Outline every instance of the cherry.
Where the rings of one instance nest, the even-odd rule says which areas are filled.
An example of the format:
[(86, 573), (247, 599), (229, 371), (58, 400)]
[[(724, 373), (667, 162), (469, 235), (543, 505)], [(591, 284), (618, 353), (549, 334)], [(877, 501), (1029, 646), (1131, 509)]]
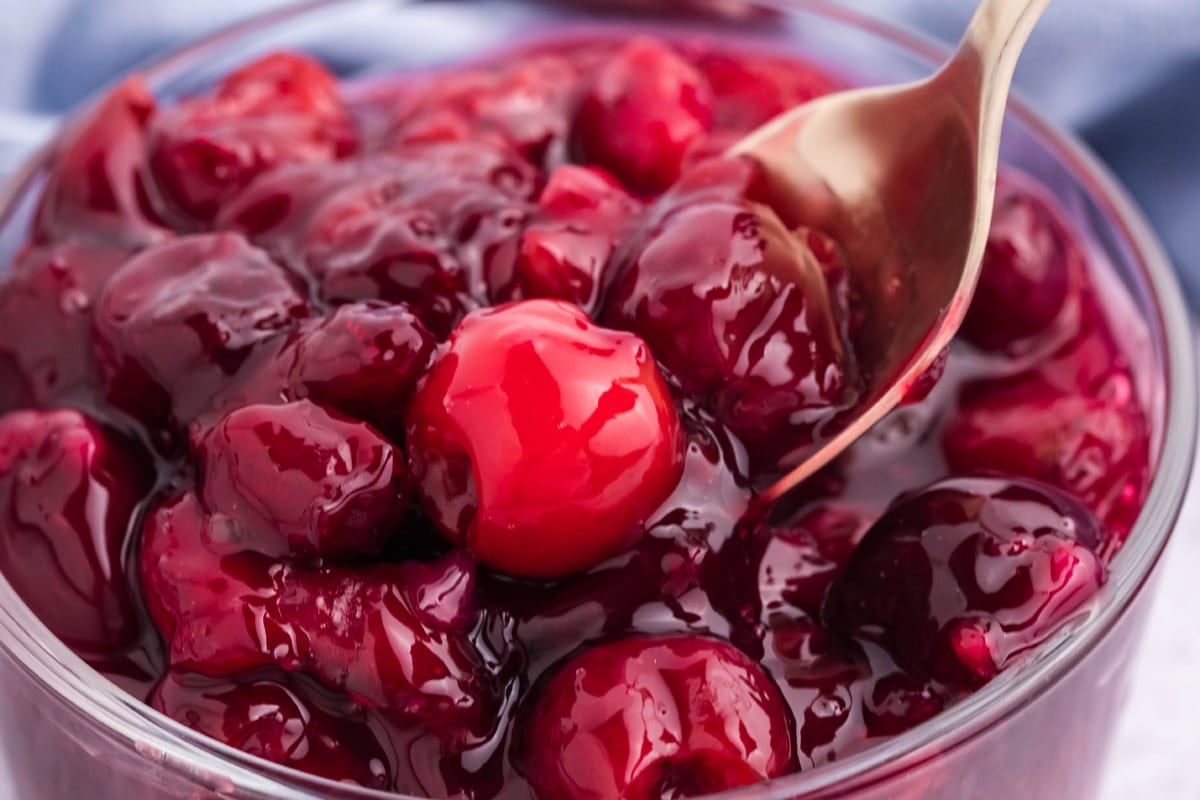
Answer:
[(713, 97), (702, 75), (664, 44), (650, 38), (636, 37), (602, 64), (584, 94), (571, 128), (574, 146), (584, 162), (600, 165), (634, 190), (646, 194), (660, 193), (678, 178), (688, 148), (711, 130)]
[(647, 347), (637, 336), (598, 328), (579, 309), (561, 302), (533, 300), (476, 312), (465, 318), (421, 384), (409, 409), (407, 431), (409, 455), (424, 509), (451, 541), (464, 546), (489, 567), (529, 577), (560, 577), (589, 567), (638, 540), (648, 517), (667, 497), (683, 472), (679, 419)]
[(1051, 328), (1080, 282), (1084, 268), (1082, 252), (1048, 200), (1027, 181), (1010, 174), (998, 184), (996, 203), (979, 281), (971, 306), (960, 330), (961, 336), (979, 348), (990, 351), (1011, 349)]
[(392, 787), (391, 765), (385, 745), (368, 725), (364, 713), (345, 700), (337, 701), (297, 678), (268, 672), (231, 681), (215, 680), (172, 670), (163, 677), (147, 701), (150, 705), (173, 719), (224, 744), (275, 763), (339, 782), (384, 790)]
[(435, 344), (431, 334), (406, 307), (353, 304), (336, 308), (333, 313), (301, 331), (281, 358), (287, 366), (287, 381), (294, 394), (307, 396), (317, 403), (368, 423), (398, 442), (402, 434), (404, 415), (420, 378), (432, 358)]
[[(1123, 538), (1133, 526), (1149, 484), (1148, 427), (1129, 377), (1121, 370), (1119, 362), (1109, 362), (1112, 372), (1085, 394), (1078, 390), (1066, 391), (1038, 373), (1018, 377), (970, 382), (961, 389), (961, 408), (943, 432), (942, 449), (949, 467), (957, 472), (988, 470), (1040, 480), (1066, 491), (1083, 501), (1107, 522), (1116, 536)], [(1105, 552), (1120, 541), (1100, 543)]]
[(94, 370), (90, 341), (94, 302), (106, 280), (126, 260), (125, 252), (102, 245), (67, 242), (58, 245), (28, 250), (14, 262), (11, 274), (0, 284), (0, 398), (0, 411), (47, 403), (93, 384)]
[(726, 175), (743, 180), (739, 161), (710, 166), (682, 180), (655, 212), (658, 220), (638, 239), (624, 276), (620, 279), (601, 318), (603, 323), (633, 331), (645, 339), (657, 358), (686, 394), (698, 398), (745, 442), (755, 472), (776, 466), (794, 451), (810, 443), (818, 428), (844, 400), (851, 382), (847, 354), (832, 311), (821, 257), (827, 253), (790, 233), (769, 208), (749, 202), (716, 199), (731, 192)]
[(243, 549), (247, 538), (237, 519), (221, 513), (209, 514), (194, 494), (186, 493), (151, 510), (144, 527), (139, 571), (149, 610), (167, 645), (170, 666), (212, 677), (229, 677), (253, 668), (272, 665), (309, 674), (365, 706), (378, 709), (405, 725), (426, 725), (456, 740), (489, 729), (495, 721), (501, 688), (497, 678), (506, 655), (475, 639), (486, 615), (475, 606), (473, 562), (459, 551), (429, 564), (414, 562), (356, 567), (301, 568)]
[(339, 99), (336, 80), (319, 63), (299, 54), (275, 53), (247, 65), (225, 77), (211, 94), (193, 97), (160, 112), (151, 124), (149, 152), (153, 175), (169, 208), (189, 221), (203, 225), (211, 221), (225, 202), (262, 174), (282, 164), (334, 160), (353, 153), (357, 146), (353, 121)]
[(95, 349), (110, 401), (149, 424), (157, 425), (170, 415), (183, 424), (195, 417), (232, 375), (236, 374), (256, 346), (291, 327), (309, 313), (307, 304), (282, 269), (238, 235), (216, 234), (181, 238), (148, 248), (117, 271), (101, 293), (95, 312)]
[(211, 511), (236, 517), (244, 536), (243, 547), (277, 557), (333, 559), (377, 555), (396, 530), (408, 505), (411, 490), (404, 454), (368, 425), (331, 413), (306, 400), (284, 405), (253, 405), (234, 410), (193, 445), (201, 473), (204, 505)]
[(683, 52), (711, 88), (714, 126), (718, 130), (744, 135), (785, 111), (837, 89), (833, 80), (811, 68), (803, 68), (788, 60), (759, 56), (749, 59), (745, 55), (684, 46)]
[(56, 142), (56, 155), (33, 221), (33, 239), (42, 244), (82, 237), (117, 246), (134, 247), (160, 240), (169, 234), (151, 210), (142, 183), (146, 157), (146, 131), (155, 113), (155, 101), (140, 78), (133, 77), (116, 86), (88, 112), (65, 130)]
[(935, 716), (943, 710), (947, 701), (942, 693), (930, 685), (900, 671), (894, 671), (881, 676), (874, 680), (865, 694), (862, 713), (868, 735), (875, 737), (896, 736)]
[(696, 797), (762, 781), (790, 771), (793, 761), (787, 708), (775, 687), (757, 664), (729, 644), (702, 637), (627, 638), (592, 647), (560, 666), (536, 695), (525, 729), (521, 769), (541, 797), (605, 800), (654, 800), (666, 797)]
[(540, 198), (538, 216), (523, 232), (518, 266), (521, 292), (525, 298), (554, 298), (573, 302), (589, 313), (595, 310), (610, 262), (631, 218), (641, 207), (611, 177), (594, 168), (564, 165), (551, 174)]
[(537, 164), (560, 159), (565, 148), (571, 109), (576, 100), (579, 70), (572, 60), (561, 55), (548, 53), (531, 55), (515, 64), (458, 72), (433, 80), (396, 124), (388, 137), (390, 149), (401, 149), (416, 144), (497, 137), (515, 147), (531, 162)]
[(1087, 507), (1050, 486), (1019, 479), (967, 477), (947, 479), (899, 498), (865, 535), (830, 594), (826, 612), (831, 624), (865, 639), (879, 641), (908, 669), (951, 685), (972, 689), (987, 682), (1023, 654), (1050, 638), (1092, 597), (1105, 580), (1106, 570), (1096, 553), (1108, 534)]
[(123, 551), (135, 511), (153, 484), (148, 465), (137, 446), (76, 411), (19, 411), (0, 418), (0, 567), (17, 592), (54, 634), (79, 652), (103, 656), (131, 645), (140, 635), (140, 626), (124, 568)]

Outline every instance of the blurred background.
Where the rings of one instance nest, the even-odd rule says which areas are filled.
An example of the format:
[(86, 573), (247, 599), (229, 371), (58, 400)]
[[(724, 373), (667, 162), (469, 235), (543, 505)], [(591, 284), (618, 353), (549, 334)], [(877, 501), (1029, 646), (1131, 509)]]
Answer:
[[(1151, 220), (1176, 264), (1193, 308), (1200, 308), (1200, 0), (1054, 0), (1030, 41), (1016, 76), (1017, 91), (1047, 118), (1079, 134), (1119, 177)], [(250, 15), (289, 4), (286, 0), (29, 0), (0, 0), (0, 170), (49, 131), (54, 119), (123, 72), (180, 43)], [(1200, 617), (1200, 598), (1192, 577), (1200, 567), (1200, 494), (1194, 489), (1168, 557), (1128, 713), (1117, 736), (1103, 800), (1200, 798), (1200, 772), (1192, 762), (1199, 753), (1193, 721), (1200, 716), (1200, 695), (1192, 685), (1200, 667), (1200, 638), (1189, 634)], [(843, 0), (842, 4), (949, 42), (957, 39), (974, 7), (974, 0)]]

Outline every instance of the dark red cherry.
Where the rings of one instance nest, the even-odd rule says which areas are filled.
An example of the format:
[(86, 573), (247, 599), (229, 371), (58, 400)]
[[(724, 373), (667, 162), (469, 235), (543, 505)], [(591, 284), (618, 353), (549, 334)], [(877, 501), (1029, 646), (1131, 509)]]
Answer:
[(712, 99), (710, 89), (701, 74), (663, 43), (646, 37), (636, 37), (601, 65), (586, 90), (571, 127), (574, 146), (583, 161), (603, 167), (635, 191), (651, 195), (662, 191), (678, 178), (687, 150), (710, 130), (712, 122)]
[(163, 677), (148, 700), (150, 705), (178, 722), (231, 747), (275, 763), (336, 781), (382, 790), (393, 788), (389, 753), (359, 708), (345, 700), (338, 700), (296, 678), (270, 672), (229, 681), (215, 680), (172, 670)]
[(69, 242), (27, 251), (16, 260), (11, 273), (0, 284), (0, 378), (0, 412), (19, 407), (44, 404), (78, 389), (93, 385), (95, 376), (90, 343), (94, 303), (104, 283), (127, 259), (125, 252), (100, 245)]
[(142, 182), (146, 159), (146, 131), (155, 114), (155, 102), (140, 77), (131, 77), (115, 87), (82, 117), (67, 127), (56, 143), (55, 156), (33, 223), (33, 239), (40, 243), (58, 242), (68, 238), (87, 239), (119, 247), (133, 248), (157, 241), (169, 235), (149, 206)]
[(885, 645), (905, 668), (953, 686), (969, 688), (984, 684), (1026, 652), (1047, 640), (1083, 607), (1105, 581), (1106, 571), (1096, 552), (1110, 534), (1084, 505), (1047, 485), (1018, 479), (999, 478), (950, 478), (899, 498), (867, 533), (831, 591), (826, 611), (832, 625), (844, 631)]
[(661, 364), (687, 394), (699, 400), (746, 443), (755, 472), (772, 467), (812, 441), (815, 429), (845, 401), (850, 383), (848, 357), (831, 308), (824, 265), (807, 240), (793, 235), (768, 208), (752, 203), (711, 200), (729, 190), (723, 183), (684, 179), (677, 189), (682, 205), (675, 206), (675, 189), (656, 212), (661, 219), (637, 239), (633, 254), (602, 315), (603, 323), (633, 331), (644, 338)]
[(169, 661), (172, 667), (214, 677), (229, 677), (256, 667), (274, 665), (289, 671), (303, 671), (367, 707), (378, 708), (404, 725), (426, 725), (455, 739), (470, 734), (485, 734), (495, 723), (502, 687), (498, 674), (507, 655), (475, 643), (483, 612), (475, 605), (474, 564), (461, 550), (430, 564), (415, 562), (307, 570), (242, 549), (247, 538), (236, 519), (222, 513), (209, 514), (190, 492), (161, 504), (149, 513), (144, 528), (140, 564), (142, 585), (154, 622), (166, 640)]
[(834, 90), (837, 86), (833, 80), (814, 69), (788, 60), (761, 56), (748, 59), (742, 54), (721, 52), (704, 48), (686, 48), (686, 55), (711, 88), (714, 128), (743, 135), (787, 110)]
[(242, 366), (257, 345), (287, 329), (309, 313), (308, 304), (282, 269), (236, 234), (214, 234), (181, 238), (148, 248), (117, 271), (102, 292), (95, 313), (95, 348), (111, 402), (150, 424), (158, 424), (169, 415), (182, 424), (192, 419)]
[(788, 710), (777, 689), (757, 664), (727, 643), (700, 637), (629, 638), (592, 647), (559, 667), (535, 695), (525, 727), (520, 767), (540, 797), (599, 800), (657, 800), (668, 797), (697, 797), (763, 781), (791, 770), (793, 759)]
[(295, 394), (307, 396), (317, 403), (368, 423), (398, 442), (403, 431), (403, 419), (409, 402), (433, 355), (435, 340), (416, 317), (404, 306), (376, 306), (365, 304), (353, 304), (337, 308), (333, 313), (301, 332), (282, 357), (288, 365), (287, 381)]
[(151, 125), (150, 163), (159, 188), (170, 209), (193, 223), (206, 224), (214, 218), (222, 205), (258, 176), (282, 164), (335, 160), (351, 153), (357, 148), (354, 124), (339, 98), (336, 80), (319, 63), (299, 54), (276, 53), (255, 61), (226, 76), (210, 94), (190, 98), (159, 113)]
[(84, 654), (105, 655), (134, 643), (141, 631), (122, 555), (137, 507), (152, 487), (152, 474), (138, 447), (77, 411), (19, 411), (0, 418), (0, 570), (34, 612), (65, 643)]
[(623, 239), (632, 216), (638, 212), (640, 205), (606, 174), (594, 168), (564, 165), (551, 174), (540, 198), (538, 215), (522, 234), (519, 265), (520, 285), (522, 297), (560, 299), (572, 302), (590, 313), (595, 310), (610, 262), (618, 245)]
[(963, 338), (982, 349), (992, 351), (1009, 349), (1048, 330), (1059, 316), (1073, 291), (1077, 292), (1084, 267), (1081, 249), (1055, 211), (1029, 181), (1011, 176), (998, 185), (996, 203), (979, 281), (974, 297), (960, 331)]
[(394, 536), (410, 500), (411, 486), (403, 453), (369, 425), (332, 413), (306, 400), (282, 405), (252, 405), (235, 410), (195, 441), (194, 450), (200, 471), (203, 501), (208, 510), (235, 518), (244, 537), (242, 547), (278, 557), (334, 559), (378, 555), (389, 537)]
[[(1044, 481), (1070, 493), (1092, 508), (1121, 539), (1132, 527), (1145, 496), (1149, 480), (1147, 423), (1130, 378), (1119, 369), (1120, 364), (1109, 362), (1116, 370), (1086, 393), (1062, 390), (1038, 374), (968, 383), (961, 391), (961, 408), (943, 432), (942, 451), (950, 468), (957, 471), (987, 470)], [(1100, 543), (1105, 553), (1119, 541)]]
[(532, 300), (472, 313), (459, 326), (419, 387), (408, 413), (407, 446), (425, 510), (451, 540), (468, 548), (483, 563), (500, 570), (531, 577), (557, 577), (585, 569), (637, 541), (649, 516), (673, 491), (683, 469), (682, 442), (678, 416), (648, 348), (637, 336), (596, 327), (579, 309), (562, 302)]
[(865, 693), (863, 703), (863, 717), (868, 735), (874, 737), (888, 737), (898, 735), (939, 714), (946, 705), (946, 698), (932, 686), (900, 671), (895, 671), (874, 679)]

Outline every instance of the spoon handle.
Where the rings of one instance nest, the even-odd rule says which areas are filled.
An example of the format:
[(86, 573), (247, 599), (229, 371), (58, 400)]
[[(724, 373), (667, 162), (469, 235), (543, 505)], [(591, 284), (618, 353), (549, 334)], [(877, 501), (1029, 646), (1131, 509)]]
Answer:
[(964, 34), (955, 56), (943, 71), (943, 75), (954, 82), (956, 92), (965, 109), (978, 108), (980, 175), (991, 175), (995, 172), (1003, 118), (1013, 74), (1021, 51), (1036, 23), (1051, 0), (981, 0)]

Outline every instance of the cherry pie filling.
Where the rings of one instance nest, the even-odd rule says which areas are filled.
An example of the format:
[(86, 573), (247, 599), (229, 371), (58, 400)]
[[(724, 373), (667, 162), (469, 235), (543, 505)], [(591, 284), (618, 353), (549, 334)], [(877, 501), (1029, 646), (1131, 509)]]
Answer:
[(814, 227), (788, 227), (758, 195), (756, 165), (721, 155), (732, 141), (783, 110), (839, 87), (811, 65), (718, 42), (596, 38), (517, 49), (475, 64), (363, 85), (343, 85), (309, 57), (277, 53), (244, 66), (206, 94), (161, 107), (137, 77), (124, 82), (63, 133), (25, 245), (0, 288), (0, 569), (44, 624), (99, 671), (174, 720), (243, 751), (320, 777), (418, 796), (523, 799), (694, 797), (817, 767), (914, 727), (972, 692), (1083, 615), (1138, 514), (1150, 480), (1149, 419), (1085, 244), (1031, 178), (1003, 174), (979, 290), (958, 339), (905, 405), (765, 519), (750, 500), (830, 427), (861, 390), (854, 351), (855, 295), (839, 244)]

